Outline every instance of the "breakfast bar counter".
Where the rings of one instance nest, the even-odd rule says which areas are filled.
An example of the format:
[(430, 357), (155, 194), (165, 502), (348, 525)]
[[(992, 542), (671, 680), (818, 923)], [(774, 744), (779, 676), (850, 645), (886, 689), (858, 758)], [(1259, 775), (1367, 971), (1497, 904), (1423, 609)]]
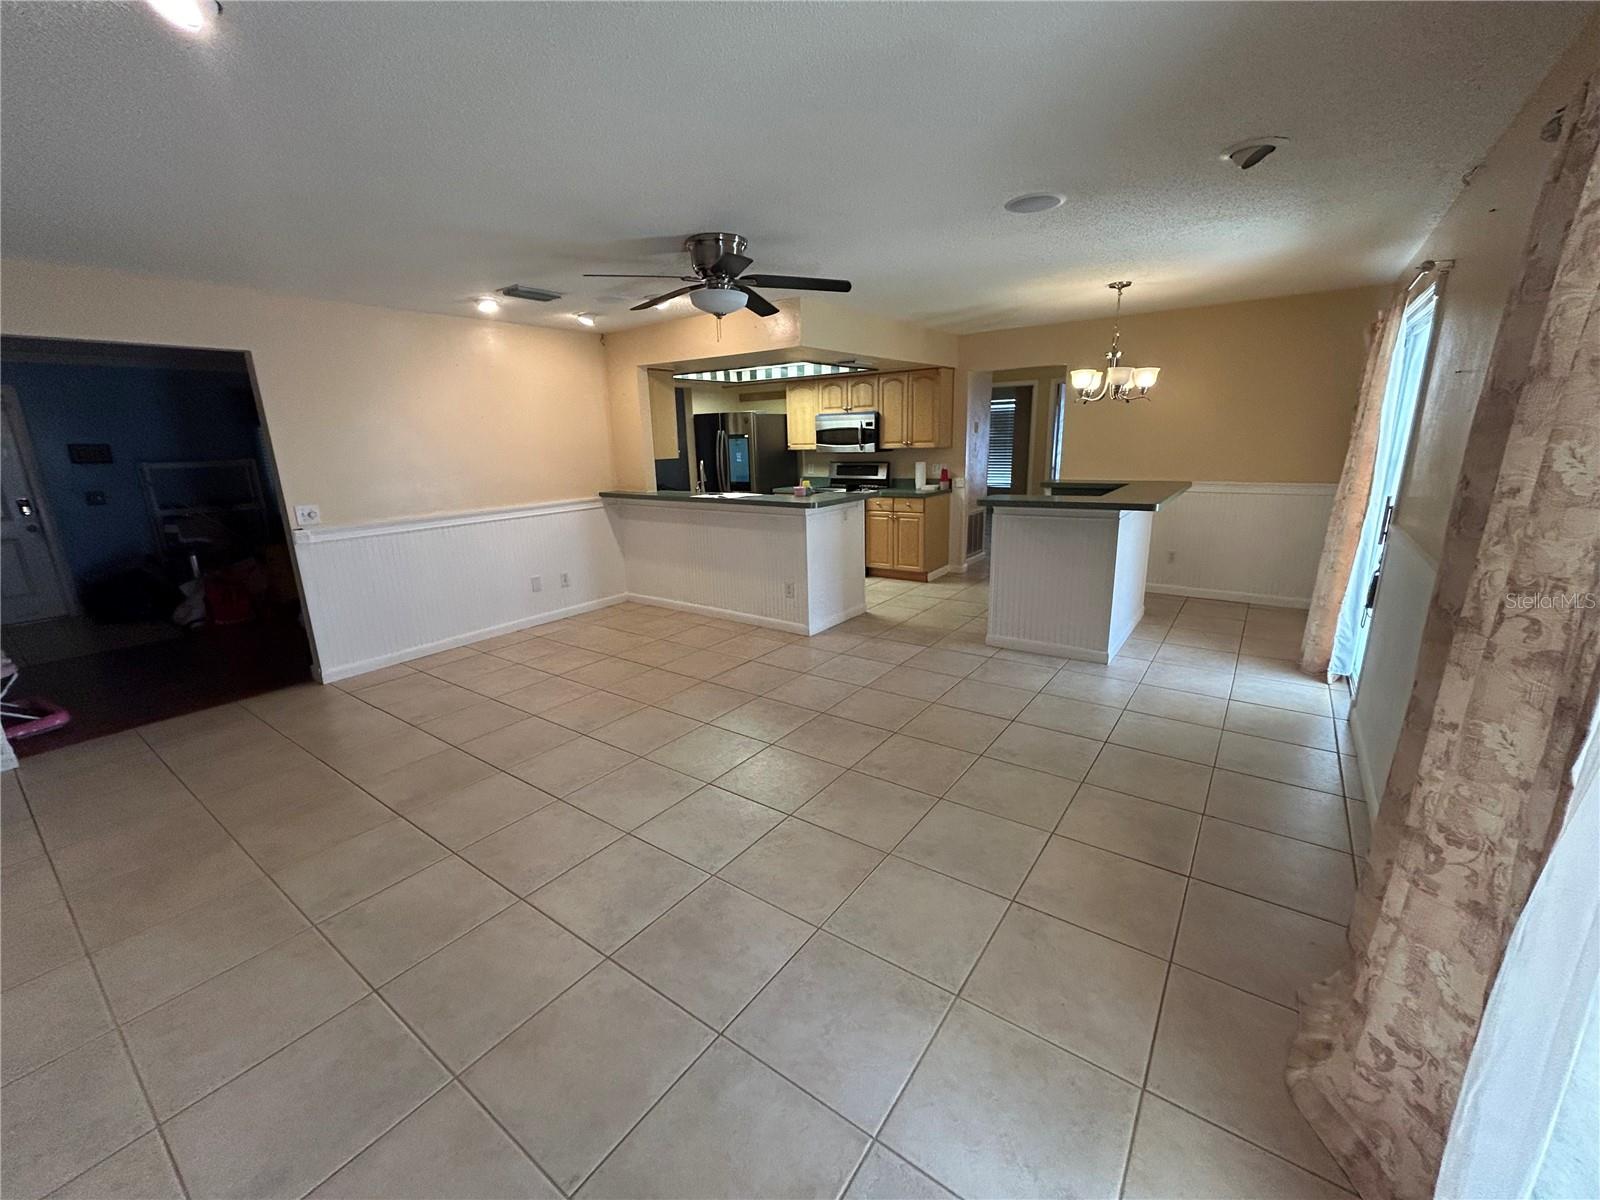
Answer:
[(810, 496), (642, 491), (608, 491), (600, 493), (623, 553), (630, 597), (645, 602), (743, 620), (794, 633), (815, 634), (866, 611), (864, 493), (818, 493)]
[(993, 511), (988, 645), (1102, 663), (1111, 662), (1142, 617), (1153, 514), (1179, 497), (1190, 485), (1184, 481), (1051, 480), (1042, 494), (987, 496), (978, 502)]

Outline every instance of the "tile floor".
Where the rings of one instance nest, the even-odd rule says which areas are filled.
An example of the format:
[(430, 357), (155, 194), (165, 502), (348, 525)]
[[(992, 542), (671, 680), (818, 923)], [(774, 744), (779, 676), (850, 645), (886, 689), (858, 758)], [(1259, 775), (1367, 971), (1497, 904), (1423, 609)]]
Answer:
[(973, 576), (920, 585), (872, 580), (869, 614), (813, 639), (631, 603), (504, 636), (328, 687), (302, 686), (30, 759), (4, 782), (3, 1193), (7, 1196), (1032, 1196), (1342, 1197), (1345, 1180), (1288, 1100), (1281, 1073), (1297, 989), (1336, 965), (1366, 827), (1339, 694), (1294, 670), (1301, 614), (1153, 595), (1136, 637), (1110, 666), (1055, 661), (984, 646), (987, 583)]

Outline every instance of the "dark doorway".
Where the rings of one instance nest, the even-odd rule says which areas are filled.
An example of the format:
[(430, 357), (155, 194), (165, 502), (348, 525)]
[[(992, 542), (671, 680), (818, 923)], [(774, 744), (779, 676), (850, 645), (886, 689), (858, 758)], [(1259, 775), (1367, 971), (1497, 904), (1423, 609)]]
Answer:
[(660, 490), (691, 491), (687, 426), (690, 395), (687, 388), (674, 388), (674, 407), (678, 453), (676, 458), (655, 459), (656, 488)]
[[(242, 353), (21, 338), (0, 339), (0, 387), (5, 407), (5, 599), (0, 628), (7, 669), (6, 730), (18, 755), (27, 755), (310, 679), (311, 657), (287, 540), (278, 482), (246, 357)], [(27, 723), (28, 714), (67, 714), (58, 728)]]
[(1021, 494), (1028, 492), (1032, 418), (1033, 385), (1015, 385), (993, 388), (991, 399), (989, 455), (986, 476), (987, 489), (990, 493)]

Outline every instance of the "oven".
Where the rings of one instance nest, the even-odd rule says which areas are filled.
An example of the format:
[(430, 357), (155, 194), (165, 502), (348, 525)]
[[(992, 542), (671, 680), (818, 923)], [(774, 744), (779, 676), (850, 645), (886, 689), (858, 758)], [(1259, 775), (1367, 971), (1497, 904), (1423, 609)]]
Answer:
[(824, 411), (816, 415), (816, 448), (819, 453), (875, 453), (878, 448), (878, 413), (866, 411)]

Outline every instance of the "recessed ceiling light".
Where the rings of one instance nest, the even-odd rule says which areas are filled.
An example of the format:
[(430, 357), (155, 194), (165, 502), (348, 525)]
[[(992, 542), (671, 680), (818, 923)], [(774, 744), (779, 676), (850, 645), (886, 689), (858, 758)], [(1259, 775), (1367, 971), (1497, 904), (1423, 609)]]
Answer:
[(582, 312), (575, 314), (577, 322), (587, 327), (593, 327), (596, 323), (596, 319), (592, 314)]
[(492, 315), (498, 312), (501, 306), (492, 296), (481, 296), (475, 303), (475, 307), (480, 314), (487, 315)]
[(1064, 204), (1064, 196), (1055, 193), (1037, 192), (1016, 196), (1005, 202), (1004, 207), (1006, 211), (1021, 214), (1029, 214), (1049, 211)]
[(201, 0), (146, 0), (149, 6), (166, 21), (178, 28), (190, 33), (198, 33), (205, 25), (205, 14)]

